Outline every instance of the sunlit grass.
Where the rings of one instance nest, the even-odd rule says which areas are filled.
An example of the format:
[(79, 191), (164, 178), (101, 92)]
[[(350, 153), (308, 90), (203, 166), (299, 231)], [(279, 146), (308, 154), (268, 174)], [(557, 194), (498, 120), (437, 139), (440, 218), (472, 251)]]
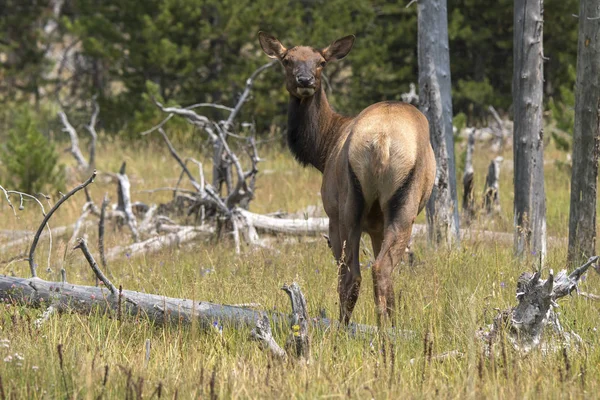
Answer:
[[(161, 398), (210, 398), (212, 393), (220, 398), (558, 398), (591, 398), (600, 388), (596, 377), (600, 374), (597, 326), (600, 321), (597, 304), (578, 296), (563, 299), (560, 310), (564, 328), (576, 330), (584, 340), (583, 349), (567, 351), (568, 365), (561, 353), (544, 356), (538, 352), (525, 356), (508, 351), (507, 358), (481, 359), (483, 345), (475, 337), (476, 330), (490, 322), (498, 309), (514, 306), (516, 281), (521, 272), (534, 270), (535, 260), (514, 261), (510, 242), (465, 242), (457, 251), (433, 250), (421, 238), (415, 242), (416, 266), (400, 265), (395, 274), (399, 328), (414, 332), (413, 337), (402, 339), (383, 352), (379, 340), (352, 339), (336, 331), (312, 332), (312, 357), (309, 364), (273, 360), (249, 339), (249, 331), (224, 327), (223, 332), (199, 332), (195, 326), (154, 326), (143, 318), (127, 317), (118, 322), (114, 315), (54, 315), (37, 331), (32, 323), (42, 312), (6, 304), (0, 312), (0, 339), (8, 339), (0, 346), (0, 376), (6, 398), (96, 398), (103, 393), (106, 398), (124, 398), (128, 390), (149, 399), (161, 384)], [(260, 303), (263, 309), (289, 310), (288, 299), (279, 287), (296, 280), (306, 294), (310, 316), (324, 311), (329, 317), (337, 318), (336, 268), (325, 240), (318, 237), (276, 241), (275, 250), (245, 249), (237, 256), (227, 236), (218, 242), (202, 241), (135, 258), (124, 257), (109, 264), (114, 283), (128, 289), (226, 304)], [(314, 170), (300, 168), (287, 152), (272, 144), (259, 150), (263, 159), (252, 212), (300, 211), (311, 205), (320, 206), (320, 175)], [(142, 191), (175, 185), (180, 171), (164, 147), (154, 144), (133, 148), (123, 142), (106, 143), (98, 150), (99, 171), (116, 172), (125, 159), (134, 200), (150, 203), (170, 200), (171, 192), (147, 193)], [(36, 256), (42, 279), (59, 280), (59, 268), (66, 267), (68, 282), (91, 285), (95, 279), (80, 253), (65, 243), (69, 236), (54, 239), (51, 272), (46, 272), (48, 241), (43, 239)], [(551, 162), (546, 165), (549, 235), (567, 235), (569, 177)], [(492, 221), (481, 215), (475, 226), (512, 232), (512, 152), (506, 151), (501, 176), (502, 215)], [(4, 201), (0, 201), (0, 230), (36, 230), (42, 216), (30, 202), (15, 218)], [(367, 256), (363, 253), (363, 284), (353, 320), (367, 324), (375, 324), (372, 283)], [(78, 218), (86, 198), (81, 194), (66, 203), (52, 220), (52, 227), (71, 224)], [(480, 198), (490, 155), (478, 150), (475, 155), (476, 195)], [(102, 173), (89, 190), (98, 205), (106, 191), (115, 200), (115, 185)], [(424, 337), (429, 331), (434, 355), (458, 349), (464, 356), (429, 362), (423, 357)], [(564, 264), (566, 248), (550, 247), (546, 269), (560, 270)], [(106, 247), (130, 242), (126, 227), (122, 232), (108, 223)], [(0, 273), (29, 276), (27, 262), (0, 263)], [(583, 291), (598, 292), (597, 276), (593, 273), (580, 285)], [(97, 225), (85, 229), (92, 251), (96, 255)], [(27, 244), (0, 254), (1, 262), (27, 249)], [(180, 146), (182, 155), (198, 157), (198, 149)], [(288, 331), (277, 327), (276, 338), (283, 345)], [(61, 343), (64, 361), (61, 371), (57, 346)], [(145, 341), (151, 342), (150, 358), (146, 364)], [(10, 234), (3, 235), (0, 243), (11, 241)], [(560, 157), (552, 149), (547, 157)], [(210, 181), (210, 167), (204, 170)]]

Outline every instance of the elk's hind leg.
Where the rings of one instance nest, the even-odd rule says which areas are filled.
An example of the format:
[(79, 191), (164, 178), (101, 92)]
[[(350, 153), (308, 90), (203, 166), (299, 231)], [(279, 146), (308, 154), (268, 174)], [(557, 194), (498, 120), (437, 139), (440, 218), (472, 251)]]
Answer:
[(412, 228), (418, 209), (418, 205), (409, 200), (410, 196), (407, 192), (409, 188), (405, 186), (399, 189), (384, 208), (384, 232), (383, 241), (380, 252), (376, 259), (372, 269), (376, 309), (379, 325), (383, 324), (386, 319), (394, 325), (395, 303), (392, 275), (394, 269), (400, 262), (404, 255), (411, 236)]
[(350, 166), (349, 170), (350, 176), (350, 185), (345, 201), (340, 206), (340, 211), (341, 217), (339, 226), (341, 243), (344, 247), (342, 260), (339, 262), (338, 281), (338, 289), (340, 305), (340, 322), (347, 325), (349, 322), (360, 292), (361, 276), (359, 257), (360, 242), (362, 230), (361, 224), (364, 208), (364, 200), (360, 185)]

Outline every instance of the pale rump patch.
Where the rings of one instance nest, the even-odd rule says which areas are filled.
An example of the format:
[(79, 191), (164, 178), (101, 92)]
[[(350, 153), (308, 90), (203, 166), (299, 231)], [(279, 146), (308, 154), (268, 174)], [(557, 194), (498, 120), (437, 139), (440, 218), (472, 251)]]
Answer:
[(429, 138), (423, 135), (423, 120), (418, 112), (414, 107), (398, 103), (379, 103), (368, 108), (359, 115), (350, 135), (349, 158), (351, 164), (361, 185), (367, 205), (379, 198), (379, 204), (385, 204), (404, 182), (409, 172), (417, 162), (417, 156), (419, 141), (423, 142)]

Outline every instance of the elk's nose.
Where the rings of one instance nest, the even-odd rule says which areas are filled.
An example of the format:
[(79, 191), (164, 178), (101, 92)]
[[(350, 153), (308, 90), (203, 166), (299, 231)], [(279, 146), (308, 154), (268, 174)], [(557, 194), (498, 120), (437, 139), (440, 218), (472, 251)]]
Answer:
[(309, 75), (298, 75), (297, 77), (296, 75), (296, 80), (299, 86), (305, 88), (309, 88), (314, 86), (315, 82), (314, 77)]

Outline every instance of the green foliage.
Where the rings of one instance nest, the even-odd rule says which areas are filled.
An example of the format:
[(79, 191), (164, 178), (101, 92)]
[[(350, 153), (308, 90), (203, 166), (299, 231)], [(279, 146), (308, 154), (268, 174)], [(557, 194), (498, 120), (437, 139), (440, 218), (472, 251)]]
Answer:
[(2, 162), (3, 170), (1, 175), (3, 186), (31, 194), (36, 194), (51, 189), (59, 190), (64, 188), (64, 168), (58, 164), (58, 155), (53, 144), (44, 136), (36, 125), (36, 122), (31, 113), (26, 107), (21, 107), (18, 111), (18, 115), (14, 121), (13, 128), (9, 130), (6, 142), (0, 149), (0, 158)]
[(455, 114), (453, 118), (453, 125), (456, 129), (457, 131), (455, 135), (459, 135), (462, 130), (467, 127), (467, 118), (466, 114), (460, 112), (456, 114)]
[[(574, 126), (574, 110), (575, 102), (574, 85), (570, 84), (564, 84), (559, 87), (560, 100), (550, 99), (549, 104), (553, 126), (551, 132), (552, 138), (556, 144), (557, 148), (563, 151), (570, 151), (572, 140), (572, 134)], [(576, 71), (574, 65), (569, 65), (567, 72), (574, 81), (576, 75)]]
[[(168, 103), (183, 105), (210, 102), (233, 106), (241, 94), (248, 76), (268, 60), (259, 47), (256, 35), (260, 29), (273, 33), (287, 46), (302, 44), (324, 47), (337, 38), (350, 33), (357, 37), (353, 51), (348, 58), (327, 67), (331, 104), (345, 114), (355, 113), (378, 100), (398, 100), (418, 79), (417, 52), (417, 6), (383, 0), (330, 1), (246, 0), (70, 0), (63, 5), (58, 27), (52, 35), (45, 35), (43, 28), (54, 18), (50, 0), (31, 2), (7, 0), (0, 21), (0, 87), (2, 98), (54, 95), (56, 87), (48, 75), (62, 82), (62, 102), (68, 102), (69, 109), (80, 107), (95, 93), (102, 111), (102, 128), (133, 138), (162, 115), (147, 98), (147, 81), (155, 84), (157, 93)], [(501, 111), (508, 111), (512, 102), (513, 1), (502, 0), (489, 4), (479, 0), (457, 0), (448, 3), (448, 22), (454, 111), (466, 114), (469, 126), (489, 117), (488, 104)], [(567, 69), (575, 63), (577, 43), (577, 19), (570, 15), (578, 13), (578, 2), (574, 0), (546, 0), (544, 17), (545, 95), (563, 102), (561, 86), (574, 83)], [(256, 79), (253, 91), (238, 120), (256, 122), (258, 132), (265, 132), (271, 125), (284, 126), (287, 100), (281, 69), (278, 65)], [(59, 76), (47, 74), (52, 63), (44, 54), (50, 54), (58, 61), (58, 53), (72, 43), (79, 44), (70, 49), (69, 72)], [(223, 111), (202, 109), (209, 118), (223, 119)]]
[(0, 64), (0, 101), (4, 101), (16, 99), (32, 99), (39, 100), (41, 95), (40, 88), (47, 83), (46, 75), (51, 64), (45, 55), (47, 47), (56, 37), (51, 32), (46, 33), (43, 29), (51, 19), (51, 13), (47, 12), (51, 9), (50, 0), (27, 1), (19, 0), (3, 0), (0, 6)]

